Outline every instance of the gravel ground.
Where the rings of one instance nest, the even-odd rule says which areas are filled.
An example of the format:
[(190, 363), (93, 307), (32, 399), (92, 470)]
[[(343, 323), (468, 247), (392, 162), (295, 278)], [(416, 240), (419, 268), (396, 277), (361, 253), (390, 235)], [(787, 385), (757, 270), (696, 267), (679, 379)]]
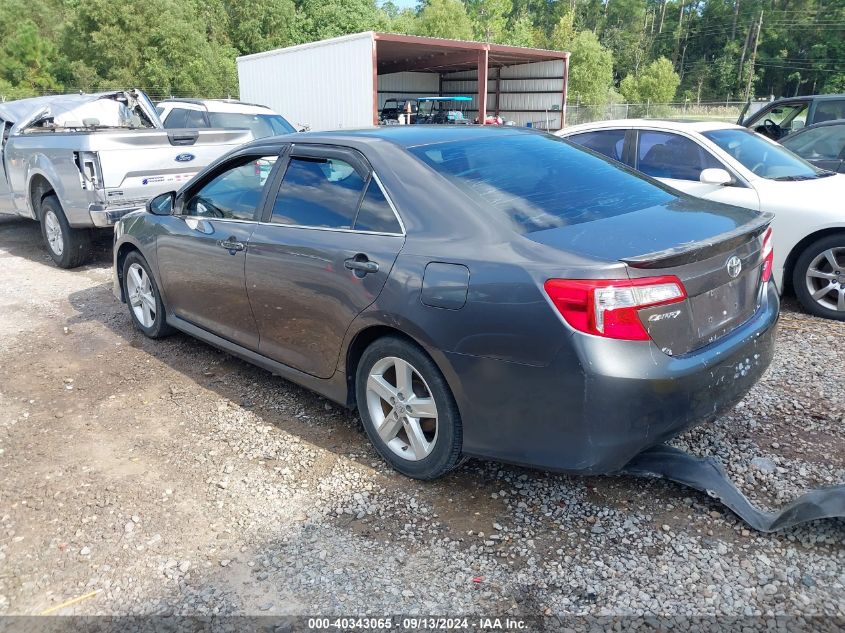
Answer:
[[(369, 445), (355, 415), (319, 397), (183, 335), (152, 342), (133, 330), (125, 307), (113, 300), (108, 243), (92, 265), (73, 271), (60, 271), (49, 261), (34, 223), (0, 218), (0, 614), (38, 614), (79, 596), (91, 597), (53, 612), (67, 614), (453, 614), (543, 615), (845, 615), (845, 520), (823, 521), (771, 535), (753, 532), (707, 496), (664, 482), (625, 477), (570, 477), (473, 459), (440, 482), (412, 482), (386, 468)], [(808, 317), (786, 302), (773, 368), (732, 414), (679, 438), (676, 444), (697, 454), (718, 456), (746, 494), (762, 506), (776, 507), (808, 488), (845, 481), (845, 325)]]

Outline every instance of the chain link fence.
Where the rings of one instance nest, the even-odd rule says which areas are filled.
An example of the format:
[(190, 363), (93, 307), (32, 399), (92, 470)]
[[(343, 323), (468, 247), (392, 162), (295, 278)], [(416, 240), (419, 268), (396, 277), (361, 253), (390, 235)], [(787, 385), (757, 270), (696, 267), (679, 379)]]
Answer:
[(566, 126), (605, 120), (643, 118), (685, 120), (708, 120), (735, 123), (746, 103), (738, 101), (722, 101), (702, 103), (691, 102), (669, 103), (635, 103), (596, 105), (573, 104), (566, 107)]

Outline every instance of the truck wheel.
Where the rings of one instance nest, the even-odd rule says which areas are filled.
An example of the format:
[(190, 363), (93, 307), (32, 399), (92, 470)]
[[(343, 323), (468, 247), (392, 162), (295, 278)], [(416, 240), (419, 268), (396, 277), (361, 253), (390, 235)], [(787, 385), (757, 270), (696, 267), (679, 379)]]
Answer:
[(41, 206), (41, 221), (42, 233), (49, 253), (54, 261), (59, 267), (67, 269), (78, 267), (89, 258), (91, 250), (91, 237), (89, 229), (78, 229), (70, 226), (57, 198), (51, 195), (44, 199)]
[(838, 233), (820, 239), (808, 246), (797, 259), (793, 272), (793, 285), (796, 296), (807, 312), (820, 317), (841, 321), (845, 320), (845, 234)]

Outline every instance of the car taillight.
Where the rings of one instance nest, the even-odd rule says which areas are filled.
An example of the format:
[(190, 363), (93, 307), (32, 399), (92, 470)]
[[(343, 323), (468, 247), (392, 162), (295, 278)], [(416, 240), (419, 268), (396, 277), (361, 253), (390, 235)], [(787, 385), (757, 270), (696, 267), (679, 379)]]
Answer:
[(761, 275), (761, 278), (764, 283), (769, 281), (772, 275), (773, 261), (773, 230), (770, 226), (764, 235), (762, 251), (763, 263)]
[(649, 334), (639, 319), (638, 311), (644, 308), (675, 303), (685, 300), (687, 296), (682, 282), (673, 275), (638, 279), (609, 280), (603, 279), (591, 280), (549, 279), (544, 284), (545, 291), (568, 324), (580, 331), (603, 337), (628, 340), (649, 340)]

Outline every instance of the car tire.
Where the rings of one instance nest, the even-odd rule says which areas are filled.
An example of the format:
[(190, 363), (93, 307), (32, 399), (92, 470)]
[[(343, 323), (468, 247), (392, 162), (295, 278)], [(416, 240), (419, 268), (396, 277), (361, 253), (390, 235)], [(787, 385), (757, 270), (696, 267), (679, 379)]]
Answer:
[(358, 365), (356, 376), (356, 398), (360, 416), (367, 434), (379, 454), (396, 470), (409, 477), (425, 480), (437, 479), (457, 466), (461, 458), (462, 438), (462, 426), (457, 405), (445, 379), (433, 360), (418, 346), (398, 337), (389, 336), (377, 340), (365, 350)]
[(845, 233), (837, 233), (817, 240), (804, 249), (796, 261), (793, 271), (793, 287), (798, 300), (806, 311), (816, 316), (841, 321), (845, 320)]
[(92, 244), (91, 231), (87, 229), (74, 228), (70, 226), (59, 201), (55, 196), (51, 195), (42, 200), (40, 217), (42, 233), (48, 252), (55, 263), (60, 267), (66, 269), (78, 267), (87, 261), (90, 257)]
[(126, 257), (123, 263), (122, 278), (123, 290), (132, 320), (136, 327), (148, 337), (152, 339), (158, 339), (172, 334), (174, 330), (166, 321), (166, 313), (159, 289), (146, 261), (138, 251), (132, 251)]

